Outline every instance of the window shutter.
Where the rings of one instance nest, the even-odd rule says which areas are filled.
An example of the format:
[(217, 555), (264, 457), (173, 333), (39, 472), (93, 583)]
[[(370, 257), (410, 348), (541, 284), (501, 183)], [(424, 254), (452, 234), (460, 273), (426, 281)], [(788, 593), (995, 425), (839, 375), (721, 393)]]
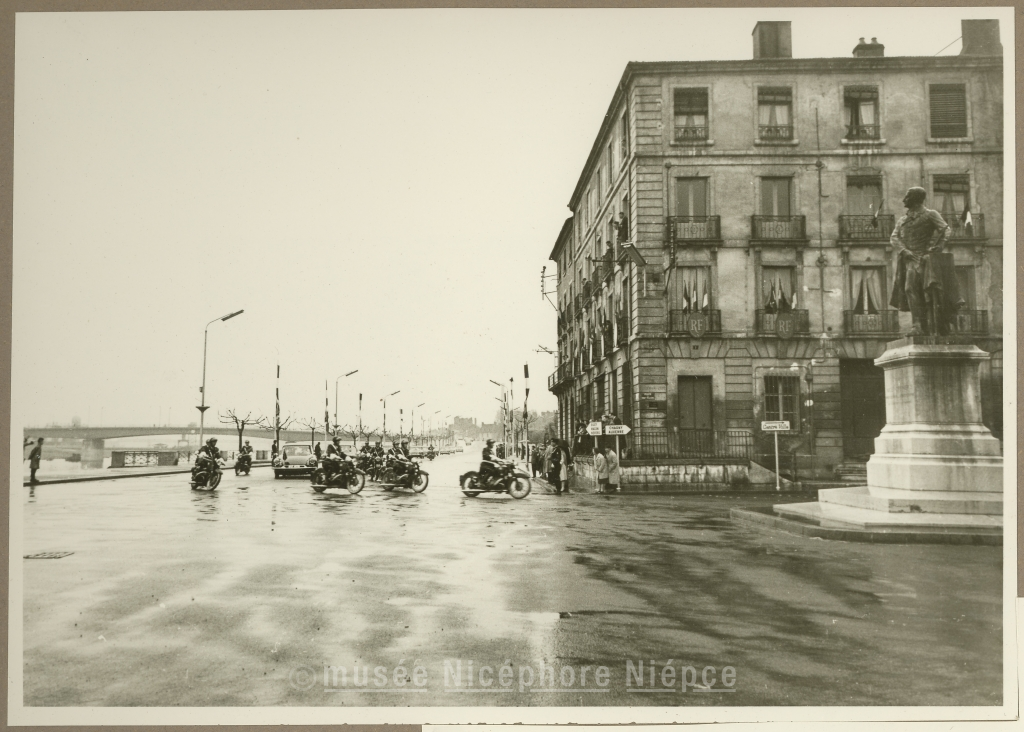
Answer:
[(931, 84), (930, 90), (931, 136), (935, 138), (952, 138), (967, 137), (966, 91), (965, 84)]
[(708, 96), (707, 89), (697, 88), (691, 89), (677, 89), (674, 93), (674, 112), (676, 116), (692, 114), (701, 114), (706, 115), (708, 107)]

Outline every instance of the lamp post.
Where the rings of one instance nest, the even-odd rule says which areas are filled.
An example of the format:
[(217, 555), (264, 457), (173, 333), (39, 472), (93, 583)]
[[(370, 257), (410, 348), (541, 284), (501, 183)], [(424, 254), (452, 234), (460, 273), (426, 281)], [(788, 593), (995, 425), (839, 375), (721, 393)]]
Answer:
[(501, 389), (502, 397), (500, 398), (495, 397), (502, 405), (502, 442), (505, 442), (505, 432), (507, 419), (506, 414), (507, 406), (504, 401), (505, 393), (504, 385), (494, 380), (488, 380), (493, 384), (497, 386)]
[(386, 413), (386, 399), (399, 393), (400, 393), (400, 389), (395, 391), (379, 400), (383, 403), (383, 434), (382, 441), (386, 443)]
[(356, 369), (340, 376), (336, 378), (335, 401), (335, 408), (334, 412), (335, 420), (335, 428), (337, 431), (338, 425), (338, 383), (340, 379), (350, 376), (358, 372), (358, 369)]
[(243, 313), (243, 309), (218, 318), (211, 320), (206, 326), (204, 330), (204, 348), (202, 377), (201, 396), (201, 405), (197, 408), (200, 412), (200, 448), (204, 443), (204, 420), (205, 412), (208, 408), (205, 404), (205, 385), (206, 371), (207, 341), (209, 325), (219, 321), (226, 321)]
[[(415, 408), (423, 407), (426, 403), (421, 403), (411, 410), (411, 423), (410, 436), (414, 443)], [(422, 425), (421, 427), (421, 433), (422, 431)], [(422, 422), (422, 416), (421, 419)]]

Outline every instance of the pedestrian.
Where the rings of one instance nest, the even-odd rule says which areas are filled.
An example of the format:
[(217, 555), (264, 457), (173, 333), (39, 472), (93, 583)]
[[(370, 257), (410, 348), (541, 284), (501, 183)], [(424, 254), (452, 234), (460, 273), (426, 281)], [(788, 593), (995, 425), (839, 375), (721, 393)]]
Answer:
[(613, 447), (609, 446), (605, 452), (608, 475), (608, 493), (620, 492), (620, 478), (619, 459)]
[(608, 465), (605, 457), (603, 453), (595, 448), (594, 453), (594, 466), (597, 477), (598, 489), (598, 493), (606, 493), (609, 480)]
[(561, 450), (554, 450), (550, 457), (550, 468), (548, 474), (548, 480), (552, 485), (558, 495), (562, 495), (562, 482), (561, 477), (562, 473)]
[(531, 461), (531, 468), (533, 477), (543, 476), (544, 470), (545, 455), (544, 451), (540, 450), (538, 445), (534, 445), (532, 450)]
[(572, 464), (567, 442), (563, 441), (556, 441), (556, 451), (559, 455), (560, 462), (559, 477), (561, 483), (564, 487), (564, 491), (568, 493), (569, 483), (569, 471)]
[(30, 483), (34, 484), (38, 482), (36, 477), (36, 473), (40, 466), (42, 446), (45, 438), (39, 438), (29, 455), (30, 471)]
[(318, 461), (320, 460), (322, 455), (322, 450), (321, 445), (318, 441), (314, 448), (314, 452), (315, 456)]
[(271, 455), (272, 459), (276, 458), (278, 454), (279, 450), (279, 444), (277, 440), (273, 440), (271, 448)]

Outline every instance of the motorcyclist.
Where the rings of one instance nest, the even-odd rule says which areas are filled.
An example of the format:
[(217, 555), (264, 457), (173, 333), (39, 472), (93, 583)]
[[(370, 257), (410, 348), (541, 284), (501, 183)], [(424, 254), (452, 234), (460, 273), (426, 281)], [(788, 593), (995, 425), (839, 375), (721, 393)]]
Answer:
[(409, 447), (409, 439), (403, 439), (400, 445), (400, 449), (403, 456), (406, 461), (411, 460), (411, 453)]
[(217, 461), (221, 458), (221, 454), (216, 445), (217, 441), (217, 437), (211, 437), (206, 442), (197, 452), (195, 465), (193, 469), (193, 474), (205, 467), (209, 467), (215, 471), (219, 466)]
[(495, 441), (488, 438), (482, 451), (482, 460), (479, 471), (479, 476), (482, 483), (489, 483), (492, 477), (498, 473), (498, 468), (503, 461), (496, 457), (494, 447)]
[(249, 441), (250, 440), (246, 440), (244, 446), (240, 450), (239, 460), (242, 462), (250, 462), (251, 464), (252, 459), (253, 449)]
[(343, 451), (341, 445), (341, 438), (336, 435), (328, 446), (323, 462), (328, 475), (332, 475), (339, 471), (342, 463), (347, 457)]

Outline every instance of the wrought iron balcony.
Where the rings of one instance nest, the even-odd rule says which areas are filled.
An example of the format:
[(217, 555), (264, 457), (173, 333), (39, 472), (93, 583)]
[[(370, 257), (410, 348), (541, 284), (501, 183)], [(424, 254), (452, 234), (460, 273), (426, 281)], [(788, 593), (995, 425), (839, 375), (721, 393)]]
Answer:
[(759, 125), (758, 130), (758, 136), (760, 141), (789, 141), (793, 139), (793, 129), (792, 125)]
[(677, 243), (704, 240), (721, 240), (720, 217), (716, 216), (675, 216), (669, 217), (670, 240)]
[(953, 321), (953, 327), (956, 332), (971, 334), (983, 335), (988, 333), (988, 312), (983, 310), (960, 310), (956, 312)]
[(668, 331), (673, 334), (689, 334), (697, 337), (706, 333), (721, 333), (721, 310), (708, 310), (701, 312), (690, 310), (674, 309), (669, 312)]
[(872, 215), (839, 215), (839, 239), (844, 240), (880, 240), (888, 241), (894, 228), (895, 222), (895, 216), (891, 214), (881, 214), (876, 217)]
[(589, 300), (593, 295), (593, 287), (590, 281), (584, 281), (581, 289), (581, 293), (584, 301)]
[(880, 136), (880, 128), (878, 124), (870, 125), (848, 125), (845, 140), (877, 140)]
[(677, 126), (674, 130), (674, 141), (678, 143), (697, 142), (702, 142), (708, 139), (708, 126)]
[(806, 239), (805, 217), (801, 215), (791, 216), (775, 216), (753, 215), (751, 219), (752, 238), (758, 240), (796, 241)]
[(950, 232), (948, 238), (952, 240), (964, 240), (981, 239), (985, 238), (984, 214), (972, 214), (972, 220), (970, 224), (965, 223), (962, 217), (951, 216), (947, 222), (950, 227)]
[(806, 334), (810, 332), (808, 310), (792, 310), (784, 312), (767, 312), (763, 309), (755, 310), (755, 328), (758, 335), (780, 335), (784, 337), (796, 334)]
[(899, 313), (895, 310), (883, 310), (876, 313), (866, 313), (854, 311), (843, 311), (844, 325), (845, 334), (874, 333), (894, 334), (899, 333)]

